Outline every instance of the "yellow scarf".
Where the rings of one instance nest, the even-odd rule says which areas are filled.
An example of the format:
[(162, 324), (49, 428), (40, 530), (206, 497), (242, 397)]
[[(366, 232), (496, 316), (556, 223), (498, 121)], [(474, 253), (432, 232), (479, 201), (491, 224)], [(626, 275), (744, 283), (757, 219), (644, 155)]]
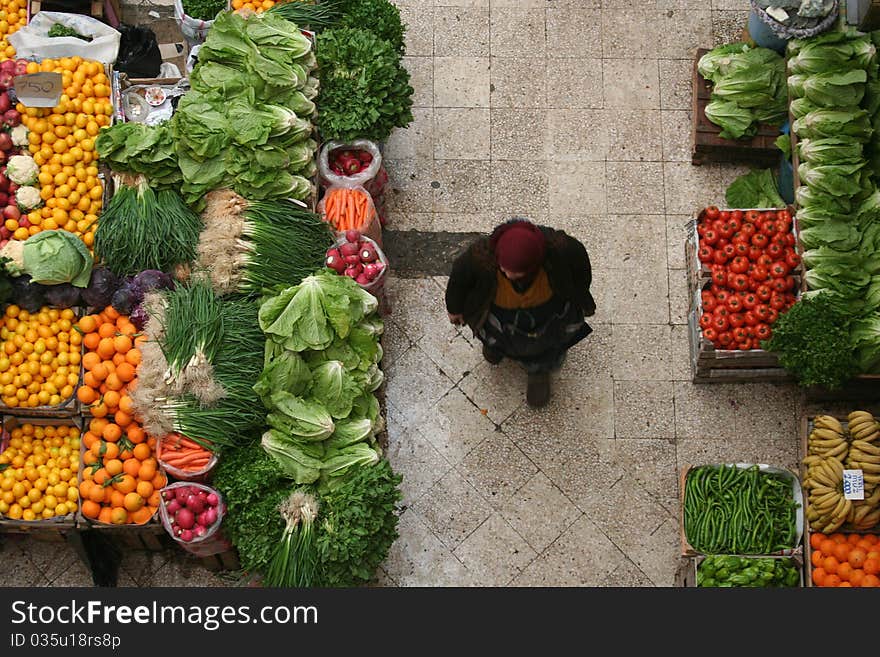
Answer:
[(496, 273), (497, 287), (494, 302), (496, 306), (506, 309), (521, 309), (538, 307), (548, 302), (554, 296), (545, 270), (541, 268), (532, 283), (526, 291), (521, 293), (514, 288), (513, 284), (499, 269)]

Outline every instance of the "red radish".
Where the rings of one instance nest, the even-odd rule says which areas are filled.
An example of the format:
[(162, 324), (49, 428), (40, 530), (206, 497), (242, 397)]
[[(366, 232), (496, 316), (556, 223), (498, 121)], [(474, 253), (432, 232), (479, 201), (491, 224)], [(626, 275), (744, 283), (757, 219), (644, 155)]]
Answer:
[(346, 240), (350, 243), (358, 243), (361, 238), (361, 233), (357, 230), (350, 229), (345, 232), (345, 236)]
[(344, 270), (344, 275), (348, 276), (352, 278), (357, 278), (358, 274), (357, 270), (353, 267), (349, 267)]
[(197, 495), (191, 494), (187, 497), (186, 504), (187, 508), (195, 514), (199, 514), (204, 511), (205, 505), (204, 501)]
[[(176, 498), (174, 498), (167, 502), (166, 509), (169, 514), (175, 514), (181, 507), (180, 503), (178, 502)], [(168, 499), (166, 496), (166, 502)]]
[(371, 154), (367, 151), (361, 151), (359, 155), (359, 159), (364, 165), (368, 165), (372, 162), (373, 158)]
[(179, 536), (180, 539), (186, 542), (189, 542), (193, 540), (194, 536), (193, 532), (189, 529), (181, 530)]
[(8, 203), (9, 199), (8, 195), (4, 192), (0, 192), (0, 207), (5, 207)]
[(344, 257), (345, 263), (350, 266), (354, 266), (360, 262), (360, 259), (358, 255), (349, 255)]
[(203, 536), (207, 533), (207, 529), (205, 526), (196, 524), (194, 528), (193, 532), (196, 538), (199, 538)]
[(356, 279), (355, 279), (358, 284), (363, 285), (368, 285), (371, 281), (371, 279), (367, 277), (364, 273), (360, 273), (362, 274), (358, 275)]
[(206, 526), (210, 527), (217, 521), (218, 517), (218, 513), (216, 509), (216, 504), (208, 508), (204, 513), (205, 518), (206, 522)]
[(172, 490), (165, 490), (163, 493), (163, 498), (167, 501), (169, 501), (175, 498), (175, 492)]
[(214, 493), (209, 493), (207, 497), (207, 503), (213, 507), (217, 506), (219, 502), (219, 500), (218, 496)]
[(174, 489), (174, 493), (177, 500), (181, 506), (185, 505), (187, 498), (189, 494), (187, 486)]
[(176, 515), (176, 520), (179, 526), (184, 529), (192, 529), (195, 524), (195, 517), (192, 511), (187, 508), (181, 508)]
[(6, 229), (5, 225), (0, 225), (0, 239), (8, 239), (12, 236), (12, 232), (7, 228)]
[(337, 255), (331, 255), (327, 257), (325, 262), (326, 266), (332, 269), (338, 273), (342, 273), (344, 271), (346, 264), (344, 260), (341, 256)]
[(360, 251), (359, 256), (362, 261), (370, 263), (377, 259), (377, 254), (375, 250), (371, 245), (367, 244), (366, 246), (362, 247)]
[(346, 242), (340, 246), (339, 251), (343, 258), (349, 256), (353, 256), (357, 257), (358, 253), (358, 245), (353, 242)]

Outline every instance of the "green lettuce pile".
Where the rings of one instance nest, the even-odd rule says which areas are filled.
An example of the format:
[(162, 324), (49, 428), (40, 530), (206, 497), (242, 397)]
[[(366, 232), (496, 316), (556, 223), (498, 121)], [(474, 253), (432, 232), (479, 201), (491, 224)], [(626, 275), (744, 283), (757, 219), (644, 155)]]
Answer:
[(267, 417), (269, 429), (262, 437), (262, 447), (277, 460), (284, 472), (298, 484), (318, 483), (321, 489), (333, 488), (355, 465), (373, 465), (379, 461), (381, 452), (374, 437), (383, 427), (378, 401), (373, 393), (382, 383), (383, 375), (378, 365), (383, 353), (378, 339), (384, 329), (381, 320), (376, 317), (377, 300), (349, 278), (324, 269), (265, 301), (259, 311), (260, 325), (266, 336), (265, 367), (255, 387), (269, 413)]
[[(792, 98), (791, 111), (795, 119), (792, 128), (798, 138), (799, 176), (801, 185), (797, 190), (799, 237), (805, 250), (803, 260), (806, 268), (807, 300), (822, 295), (821, 304), (833, 306), (849, 332), (851, 348), (856, 353), (859, 371), (874, 372), (880, 368), (880, 342), (877, 338), (880, 319), (880, 193), (877, 189), (874, 148), (880, 93), (876, 48), (869, 35), (849, 29), (826, 33), (811, 39), (790, 41), (788, 47), (789, 88)], [(775, 346), (782, 352), (787, 347), (777, 339)], [(829, 380), (825, 387), (833, 387), (843, 381)], [(792, 340), (800, 340), (799, 331), (791, 331)], [(810, 353), (818, 354), (823, 350), (817, 345)], [(803, 345), (791, 348), (803, 351)]]
[(706, 118), (721, 128), (720, 137), (728, 139), (748, 138), (756, 134), (759, 123), (782, 125), (786, 119), (788, 100), (786, 86), (785, 60), (773, 50), (761, 47), (753, 48), (743, 42), (718, 46), (701, 57), (698, 63), (698, 71), (711, 85), (711, 99), (705, 109)]

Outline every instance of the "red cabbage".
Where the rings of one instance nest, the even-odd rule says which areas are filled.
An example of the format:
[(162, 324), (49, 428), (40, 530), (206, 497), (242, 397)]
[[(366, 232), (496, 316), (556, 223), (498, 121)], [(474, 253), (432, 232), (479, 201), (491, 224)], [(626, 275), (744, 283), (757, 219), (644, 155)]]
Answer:
[(88, 287), (81, 291), (81, 296), (83, 301), (86, 305), (103, 310), (106, 306), (110, 305), (113, 295), (121, 283), (116, 276), (106, 266), (93, 269)]
[(46, 302), (51, 306), (62, 308), (70, 308), (80, 304), (80, 296), (81, 290), (69, 283), (60, 284), (47, 286), (45, 293)]

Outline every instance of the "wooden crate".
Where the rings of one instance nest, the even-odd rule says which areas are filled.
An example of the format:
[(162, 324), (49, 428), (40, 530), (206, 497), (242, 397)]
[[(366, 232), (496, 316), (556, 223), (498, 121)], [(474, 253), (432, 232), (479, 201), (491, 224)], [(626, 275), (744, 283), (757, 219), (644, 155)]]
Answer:
[(712, 162), (742, 162), (758, 167), (774, 167), (780, 162), (780, 152), (774, 143), (780, 133), (779, 128), (761, 123), (755, 136), (750, 139), (733, 140), (720, 138), (721, 129), (706, 118), (705, 108), (710, 101), (710, 87), (708, 81), (700, 75), (697, 66), (699, 59), (710, 50), (698, 48), (693, 67), (692, 120), (692, 164), (697, 165)]

